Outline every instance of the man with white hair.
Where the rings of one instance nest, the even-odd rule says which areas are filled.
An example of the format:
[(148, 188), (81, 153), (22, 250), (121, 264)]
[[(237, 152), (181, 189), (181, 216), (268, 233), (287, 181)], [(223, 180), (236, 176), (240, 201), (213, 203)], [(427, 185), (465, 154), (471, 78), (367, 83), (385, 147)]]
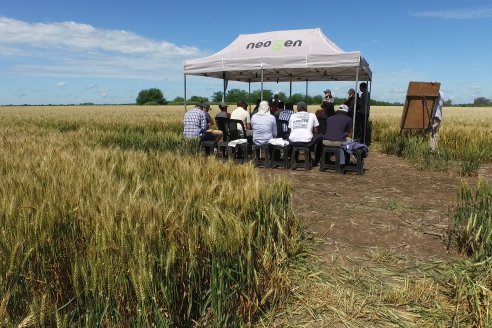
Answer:
[(442, 110), (444, 106), (445, 96), (443, 92), (439, 90), (439, 96), (436, 100), (431, 116), (430, 137), (430, 147), (432, 151), (437, 150), (438, 144), (439, 134), (439, 130), (440, 124), (442, 120)]

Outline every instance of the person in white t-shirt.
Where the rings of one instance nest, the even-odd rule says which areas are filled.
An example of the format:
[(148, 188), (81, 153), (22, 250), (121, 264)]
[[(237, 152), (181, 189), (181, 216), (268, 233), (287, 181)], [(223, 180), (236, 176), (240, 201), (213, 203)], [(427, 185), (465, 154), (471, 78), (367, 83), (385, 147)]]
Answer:
[(322, 135), (318, 135), (318, 129), (319, 123), (314, 113), (307, 112), (307, 105), (303, 102), (299, 102), (297, 105), (297, 113), (292, 114), (289, 120), (289, 140), (293, 146), (310, 146), (311, 151), (315, 151), (315, 159), (313, 164), (316, 166), (319, 162), (321, 156), (322, 144)]
[(244, 126), (246, 130), (246, 135), (242, 129), (242, 128), (238, 123), (238, 129), (241, 135), (244, 136), (252, 136), (251, 124), (251, 120), (250, 115), (247, 111), (246, 108), (247, 108), (247, 104), (243, 101), (239, 101), (237, 104), (237, 108), (231, 113), (230, 119), (240, 120), (243, 121)]

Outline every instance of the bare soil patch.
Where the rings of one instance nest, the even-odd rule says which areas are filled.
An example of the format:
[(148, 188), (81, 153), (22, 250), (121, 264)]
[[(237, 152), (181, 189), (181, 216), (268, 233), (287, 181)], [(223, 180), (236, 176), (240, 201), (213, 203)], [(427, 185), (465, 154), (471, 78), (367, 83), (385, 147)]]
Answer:
[[(365, 162), (366, 172), (361, 176), (350, 173), (343, 175), (330, 171), (320, 172), (317, 167), (308, 172), (301, 170), (261, 169), (261, 173), (271, 176), (287, 176), (293, 182), (293, 199), (295, 212), (302, 217), (308, 229), (315, 237), (323, 239), (326, 243), (322, 256), (328, 260), (335, 253), (350, 256), (361, 256), (369, 248), (397, 252), (419, 258), (444, 257), (449, 256), (446, 246), (445, 235), (448, 224), (448, 213), (456, 202), (460, 184), (463, 179), (474, 185), (477, 179), (461, 177), (455, 173), (420, 171), (401, 158), (376, 152), (371, 152)], [(491, 168), (482, 168), (480, 174), (490, 181), (489, 172)]]

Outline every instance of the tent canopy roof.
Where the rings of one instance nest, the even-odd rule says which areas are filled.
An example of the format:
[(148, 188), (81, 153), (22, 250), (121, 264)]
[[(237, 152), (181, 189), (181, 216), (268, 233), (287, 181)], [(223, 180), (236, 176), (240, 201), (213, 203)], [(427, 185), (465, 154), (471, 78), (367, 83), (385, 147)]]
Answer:
[(355, 81), (357, 69), (359, 69), (358, 80), (372, 80), (372, 73), (368, 64), (358, 51), (352, 52), (345, 52), (337, 46), (323, 34), (321, 29), (311, 29), (279, 31), (252, 34), (241, 34), (226, 48), (208, 57), (184, 62), (184, 74), (189, 75), (204, 76), (228, 80), (256, 82), (261, 81), (263, 72), (263, 81), (267, 82), (310, 81)]

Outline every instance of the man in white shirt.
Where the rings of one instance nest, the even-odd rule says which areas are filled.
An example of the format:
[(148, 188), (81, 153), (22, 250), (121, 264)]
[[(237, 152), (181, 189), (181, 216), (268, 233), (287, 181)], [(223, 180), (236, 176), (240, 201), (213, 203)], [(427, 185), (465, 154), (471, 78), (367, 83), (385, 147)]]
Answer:
[(315, 159), (313, 165), (316, 166), (319, 162), (321, 156), (322, 144), (322, 135), (318, 135), (318, 130), (319, 122), (315, 115), (315, 114), (307, 112), (307, 105), (303, 102), (299, 102), (297, 105), (297, 113), (292, 114), (289, 120), (289, 139), (292, 145), (309, 146), (313, 152), (315, 150)]
[(251, 121), (250, 114), (247, 112), (246, 107), (247, 109), (247, 105), (244, 101), (240, 101), (237, 103), (237, 107), (231, 114), (230, 119), (240, 120), (243, 121), (244, 126), (246, 129), (246, 135), (244, 133), (241, 126), (238, 123), (238, 129), (241, 135), (243, 136), (252, 136), (251, 125)]
[(442, 109), (444, 106), (445, 97), (443, 92), (439, 90), (439, 97), (435, 101), (435, 105), (432, 111), (431, 117), (430, 136), (430, 147), (432, 151), (436, 151), (438, 147), (439, 135), (439, 130), (440, 124), (442, 120)]

